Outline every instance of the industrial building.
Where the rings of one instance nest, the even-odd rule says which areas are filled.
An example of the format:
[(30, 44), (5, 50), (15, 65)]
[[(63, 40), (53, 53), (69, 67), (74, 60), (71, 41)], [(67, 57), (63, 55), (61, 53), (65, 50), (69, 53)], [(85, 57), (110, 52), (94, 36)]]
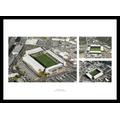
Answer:
[(23, 45), (16, 45), (12, 52), (13, 55), (18, 55), (21, 50), (23, 47)]
[(11, 75), (10, 73), (8, 77), (10, 78), (20, 75), (17, 73), (11, 73)]
[(25, 43), (27, 45), (36, 45), (38, 41), (38, 39), (27, 39)]
[(99, 69), (95, 69), (91, 70), (85, 74), (92, 80), (93, 79), (96, 79), (103, 75), (103, 71)]
[(50, 50), (46, 50), (46, 51), (41, 48), (41, 47), (37, 47), (39, 48), (36, 48), (26, 51), (26, 53), (23, 58), (23, 61), (27, 64), (37, 73), (41, 72), (42, 71), (46, 73), (52, 74), (54, 72), (60, 69), (67, 64), (66, 63), (62, 58), (61, 58), (51, 51)]

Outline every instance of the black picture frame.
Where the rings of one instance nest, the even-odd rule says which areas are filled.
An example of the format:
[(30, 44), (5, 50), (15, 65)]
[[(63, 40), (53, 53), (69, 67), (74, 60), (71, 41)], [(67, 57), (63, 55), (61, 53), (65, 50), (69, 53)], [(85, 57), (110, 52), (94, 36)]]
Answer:
[[(33, 99), (25, 100), (26, 99), (22, 100), (13, 100), (15, 99), (11, 100), (12, 99), (8, 100), (3, 99), (4, 92), (3, 89), (4, 85), (3, 84), (4, 76), (3, 78), (4, 74), (4, 65), (3, 67), (4, 60), (4, 56), (3, 59), (1, 59), (1, 68), (2, 68), (1, 70), (2, 74), (0, 84), (0, 102), (3, 103), (120, 103), (120, 98), (118, 89), (119, 87), (119, 83), (117, 74), (116, 72), (117, 80), (117, 89), (116, 87), (117, 95), (116, 94), (117, 98), (116, 100), (109, 99), (111, 100), (93, 100), (95, 99), (91, 100), (92, 99), (88, 100), (89, 99), (85, 100), (71, 99), (54, 100), (54, 99), (45, 100), (47, 99), (43, 100), (44, 99), (40, 100), (34, 100), (36, 99), (32, 100)], [(0, 39), (1, 45), (0, 43), (1, 47), (0, 46), (1, 50), (1, 53), (3, 57), (4, 55), (3, 43), (4, 37), (3, 39), (4, 24), (4, 20), (9, 19), (34, 19), (32, 20), (37, 19), (61, 19), (59, 20), (64, 19), (74, 19), (72, 20), (77, 19), (102, 19), (100, 20), (107, 19), (112, 19), (117, 21), (117, 45), (116, 52), (118, 47), (119, 32), (118, 34), (119, 28), (119, 16), (0, 16)], [(118, 68), (118, 64), (117, 62), (117, 66), (116, 70)], [(118, 54), (118, 53), (119, 52), (115, 53)], [(117, 58), (116, 59), (117, 61)]]

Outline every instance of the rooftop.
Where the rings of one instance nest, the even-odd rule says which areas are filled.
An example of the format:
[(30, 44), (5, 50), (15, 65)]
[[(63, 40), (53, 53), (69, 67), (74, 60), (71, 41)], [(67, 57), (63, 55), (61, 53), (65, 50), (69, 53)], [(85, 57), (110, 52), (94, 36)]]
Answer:
[(25, 44), (30, 45), (36, 45), (36, 44), (38, 40), (36, 39), (28, 39)]
[(18, 52), (19, 53), (23, 46), (24, 45), (19, 45), (15, 46), (15, 47), (12, 52)]

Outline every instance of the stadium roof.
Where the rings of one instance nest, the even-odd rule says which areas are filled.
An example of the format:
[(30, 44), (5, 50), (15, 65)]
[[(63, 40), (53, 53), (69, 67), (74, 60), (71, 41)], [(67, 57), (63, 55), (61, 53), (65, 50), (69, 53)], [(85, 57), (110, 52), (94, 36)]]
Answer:
[(102, 45), (93, 44), (89, 46), (93, 47), (100, 47)]
[(23, 58), (23, 61), (26, 62), (33, 67), (34, 70), (38, 72), (40, 70), (42, 70), (42, 72), (45, 68), (35, 60), (30, 56), (29, 55), (25, 55)]
[(37, 48), (36, 48), (29, 50), (26, 51), (26, 54), (33, 54), (44, 50), (40, 47), (39, 47)]
[(46, 72), (50, 72), (48, 71), (50, 70), (56, 69), (63, 66), (63, 64), (61, 63), (54, 65), (50, 67), (46, 68)]

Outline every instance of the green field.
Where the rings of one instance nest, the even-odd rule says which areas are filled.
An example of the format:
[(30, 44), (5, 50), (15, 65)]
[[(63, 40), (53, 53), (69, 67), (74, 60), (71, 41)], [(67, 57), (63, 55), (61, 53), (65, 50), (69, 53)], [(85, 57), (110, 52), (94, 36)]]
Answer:
[(57, 64), (59, 63), (57, 60), (47, 53), (46, 54), (40, 53), (36, 53), (31, 55), (35, 60), (41, 64), (46, 68)]
[(100, 47), (92, 47), (91, 46), (90, 51), (100, 51), (101, 50)]
[(101, 72), (97, 69), (94, 70), (89, 73), (93, 76), (94, 76), (99, 73)]

